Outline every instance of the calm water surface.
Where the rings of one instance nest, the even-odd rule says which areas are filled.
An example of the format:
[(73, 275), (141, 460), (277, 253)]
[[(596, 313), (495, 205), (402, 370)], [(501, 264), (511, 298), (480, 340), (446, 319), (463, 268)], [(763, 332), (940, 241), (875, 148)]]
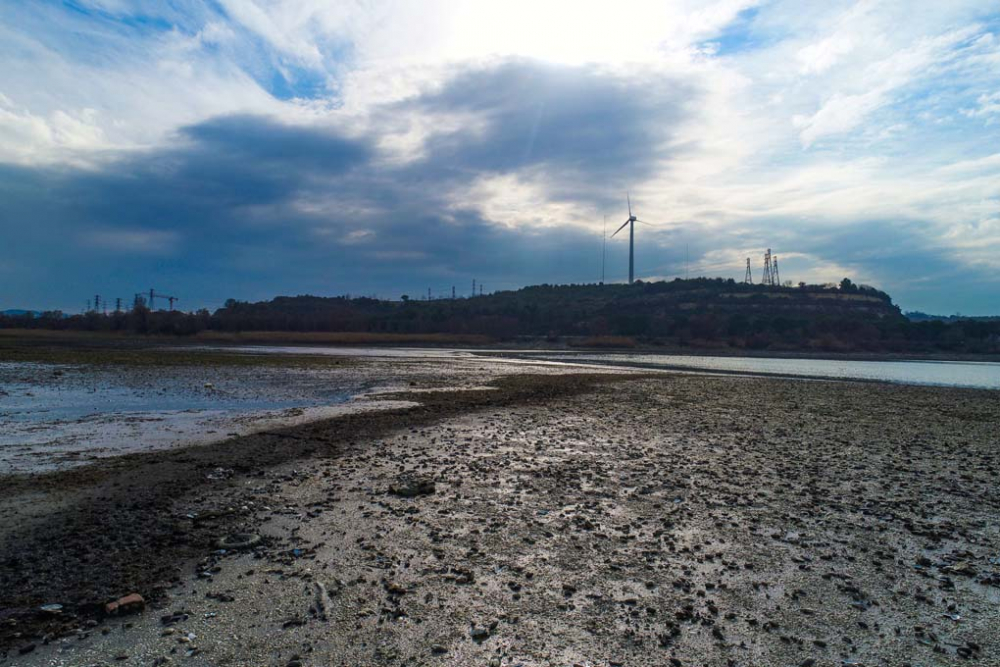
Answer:
[(587, 366), (630, 366), (671, 370), (756, 374), (853, 380), (868, 380), (907, 384), (992, 389), (1000, 389), (1000, 362), (928, 361), (858, 361), (850, 360), (729, 357), (653, 354), (557, 352), (546, 350), (499, 352), (492, 350), (466, 350), (439, 348), (374, 348), (307, 346), (284, 347), (270, 346), (238, 347), (243, 352), (286, 354), (314, 354), (344, 356), (394, 357), (452, 360), (481, 356), (510, 363), (534, 363), (569, 364)]
[(543, 355), (539, 358), (581, 363), (590, 363), (723, 372), (880, 381), (909, 384), (994, 389), (1000, 389), (1000, 363), (990, 362), (928, 361), (872, 361), (730, 357), (635, 354), (571, 354)]

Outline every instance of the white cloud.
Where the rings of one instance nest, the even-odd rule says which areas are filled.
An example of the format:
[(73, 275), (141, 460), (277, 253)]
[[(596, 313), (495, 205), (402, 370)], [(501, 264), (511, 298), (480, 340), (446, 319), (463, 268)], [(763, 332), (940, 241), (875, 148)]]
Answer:
[(988, 122), (993, 122), (993, 116), (1000, 115), (1000, 91), (990, 94), (983, 94), (977, 100), (978, 107), (971, 109), (963, 109), (962, 113), (969, 117), (989, 117)]
[(341, 244), (352, 245), (366, 243), (372, 240), (376, 237), (376, 233), (373, 230), (363, 229), (361, 230), (354, 230), (343, 236), (340, 240)]
[(919, 77), (928, 77), (938, 72), (953, 59), (953, 47), (975, 34), (975, 28), (963, 28), (936, 37), (923, 39), (913, 46), (896, 51), (886, 58), (870, 63), (860, 74), (856, 88), (861, 88), (860, 92), (845, 94), (835, 91), (812, 116), (797, 115), (793, 117), (793, 124), (801, 130), (800, 135), (803, 146), (807, 148), (814, 144), (818, 139), (851, 131), (860, 126), (870, 114), (893, 101), (893, 94)]
[(468, 188), (451, 195), (450, 209), (454, 214), (464, 209), (473, 209), (484, 219), (503, 227), (531, 229), (559, 226), (568, 224), (590, 228), (595, 231), (601, 229), (603, 214), (578, 202), (553, 200), (550, 196), (544, 173), (535, 172), (521, 175), (510, 173), (484, 176), (478, 179)]
[(800, 63), (800, 70), (804, 73), (822, 73), (831, 67), (846, 54), (850, 53), (854, 47), (854, 40), (848, 35), (837, 33), (817, 43), (804, 47), (798, 51), (797, 58)]

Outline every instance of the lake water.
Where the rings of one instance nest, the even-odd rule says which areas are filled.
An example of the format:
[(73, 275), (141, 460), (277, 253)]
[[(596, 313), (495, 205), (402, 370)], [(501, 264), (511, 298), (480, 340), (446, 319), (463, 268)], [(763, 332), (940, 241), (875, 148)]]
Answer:
[(641, 354), (568, 354), (533, 354), (524, 356), (553, 361), (608, 365), (622, 365), (655, 368), (747, 374), (877, 381), (908, 384), (993, 389), (1000, 389), (1000, 363), (990, 362), (930, 361), (876, 361), (696, 356)]
[(341, 356), (388, 357), (423, 359), (466, 359), (479, 356), (514, 364), (537, 363), (583, 366), (625, 366), (678, 371), (726, 373), (875, 381), (907, 384), (992, 389), (1000, 389), (1000, 362), (934, 361), (870, 361), (800, 358), (725, 357), (707, 356), (652, 354), (559, 352), (547, 350), (510, 351), (449, 349), (443, 348), (365, 348), (306, 346), (299, 347), (249, 346), (237, 348), (244, 352), (287, 354), (315, 354)]

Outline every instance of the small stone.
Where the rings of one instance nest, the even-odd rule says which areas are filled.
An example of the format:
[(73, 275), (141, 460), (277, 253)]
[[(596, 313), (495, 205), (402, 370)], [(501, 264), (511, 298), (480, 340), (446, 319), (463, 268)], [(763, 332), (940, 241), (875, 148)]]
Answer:
[(145, 601), (143, 597), (137, 593), (133, 593), (105, 605), (105, 614), (110, 615), (126, 614), (135, 613), (141, 611), (145, 608)]
[(430, 495), (435, 493), (435, 485), (432, 480), (418, 477), (402, 477), (394, 484), (390, 486), (389, 492), (394, 495), (407, 498), (411, 498), (423, 495)]
[(232, 550), (244, 550), (251, 549), (259, 545), (262, 540), (261, 536), (257, 534), (239, 532), (223, 536), (216, 541), (216, 545), (221, 549)]

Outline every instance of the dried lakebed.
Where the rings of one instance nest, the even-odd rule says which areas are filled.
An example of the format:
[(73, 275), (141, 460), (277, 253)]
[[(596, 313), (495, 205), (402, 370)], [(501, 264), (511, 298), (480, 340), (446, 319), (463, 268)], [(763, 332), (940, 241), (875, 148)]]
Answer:
[[(421, 407), (335, 419), (208, 447), (133, 456), (8, 486), (0, 493), (2, 592), (0, 622), (10, 665), (162, 664), (203, 665), (905, 665), (1000, 664), (1000, 400), (990, 391), (757, 378), (630, 374), (617, 376), (527, 375), (496, 381), (496, 390), (420, 393)], [(133, 592), (146, 598), (144, 613), (101, 617), (103, 603)], [(50, 506), (43, 516), (23, 509), (40, 498)], [(64, 605), (59, 614), (37, 610), (45, 602)]]

